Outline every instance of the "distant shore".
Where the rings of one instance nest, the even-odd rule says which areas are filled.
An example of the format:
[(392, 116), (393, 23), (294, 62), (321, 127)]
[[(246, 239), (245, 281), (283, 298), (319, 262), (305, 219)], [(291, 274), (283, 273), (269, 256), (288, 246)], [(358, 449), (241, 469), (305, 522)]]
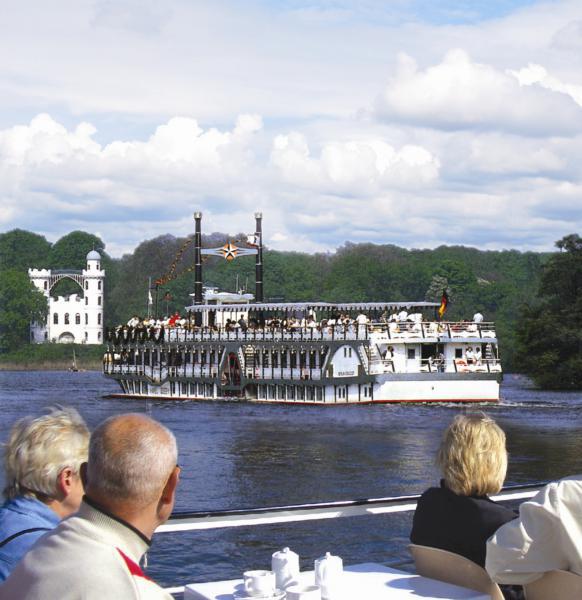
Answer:
[(0, 371), (14, 370), (19, 371), (42, 370), (69, 370), (73, 365), (73, 355), (75, 359), (76, 366), (79, 371), (99, 371), (102, 367), (102, 357), (106, 348), (101, 345), (65, 344), (30, 344), (19, 348), (12, 352), (0, 354)]

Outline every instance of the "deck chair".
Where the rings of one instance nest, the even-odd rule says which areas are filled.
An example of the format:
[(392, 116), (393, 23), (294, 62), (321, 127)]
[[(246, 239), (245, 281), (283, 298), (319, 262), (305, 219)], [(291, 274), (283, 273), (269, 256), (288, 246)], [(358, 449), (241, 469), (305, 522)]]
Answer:
[(574, 573), (561, 570), (554, 570), (546, 573), (539, 579), (531, 583), (524, 585), (525, 595), (527, 600), (548, 600), (552, 599), (567, 600), (579, 600), (582, 596), (582, 577)]
[(503, 595), (499, 587), (490, 577), (483, 567), (460, 555), (437, 548), (411, 544), (409, 548), (414, 560), (418, 574), (430, 578), (489, 594), (492, 600), (503, 600)]

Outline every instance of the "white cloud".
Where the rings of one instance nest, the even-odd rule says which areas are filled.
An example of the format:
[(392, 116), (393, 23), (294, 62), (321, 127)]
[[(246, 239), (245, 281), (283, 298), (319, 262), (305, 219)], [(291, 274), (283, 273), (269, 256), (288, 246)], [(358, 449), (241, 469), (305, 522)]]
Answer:
[(417, 125), (447, 129), (483, 128), (538, 135), (551, 133), (566, 134), (582, 130), (582, 111), (563, 95), (540, 89), (522, 87), (516, 78), (489, 65), (473, 62), (463, 49), (448, 51), (441, 63), (420, 71), (414, 60), (406, 55), (401, 55), (397, 72), (376, 102), (376, 112), (382, 119), (399, 120)]
[(320, 158), (312, 157), (306, 138), (300, 133), (294, 132), (289, 134), (276, 136), (270, 161), (279, 168), (286, 181), (297, 185), (338, 194), (350, 194), (357, 193), (367, 195), (386, 187), (417, 187), (431, 183), (437, 179), (440, 165), (439, 160), (424, 148), (414, 145), (407, 145), (397, 150), (389, 144), (379, 139), (355, 140), (344, 142), (327, 142), (322, 146)]

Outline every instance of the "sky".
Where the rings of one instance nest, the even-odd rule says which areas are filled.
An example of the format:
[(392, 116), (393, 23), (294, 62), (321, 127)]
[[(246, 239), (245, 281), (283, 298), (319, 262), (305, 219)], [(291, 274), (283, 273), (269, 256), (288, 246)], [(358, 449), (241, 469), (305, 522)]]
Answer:
[(264, 243), (272, 249), (308, 252), (332, 251), (347, 241), (397, 245), (410, 248), (462, 245), (494, 250), (551, 251), (559, 238), (582, 230), (582, 8), (581, 0), (214, 0), (205, 2), (193, 0), (24, 0), (0, 5), (0, 233), (19, 228), (39, 233), (52, 242), (75, 229), (100, 235), (112, 257), (133, 251), (141, 241), (168, 233), (182, 237), (194, 232), (193, 212), (201, 210), (203, 232), (252, 233), (255, 211), (263, 212)]

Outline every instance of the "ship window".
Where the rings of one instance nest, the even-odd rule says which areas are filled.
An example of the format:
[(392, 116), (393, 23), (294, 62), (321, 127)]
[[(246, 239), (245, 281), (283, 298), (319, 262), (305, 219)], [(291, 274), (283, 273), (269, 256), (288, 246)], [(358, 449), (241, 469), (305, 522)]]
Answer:
[(413, 348), (407, 350), (407, 357), (410, 361), (411, 360), (415, 359), (416, 355), (416, 350)]
[(81, 318), (79, 313), (78, 312), (75, 316), (75, 323), (76, 325), (80, 325), (81, 321)]
[(297, 366), (297, 357), (296, 352), (291, 352), (290, 359), (290, 367), (292, 368), (296, 368)]
[(69, 321), (69, 313), (65, 313), (64, 318), (64, 324), (66, 325), (70, 324)]
[(85, 290), (88, 290), (89, 289), (89, 285), (88, 281), (85, 281)]
[(88, 305), (88, 297), (85, 297), (85, 305)]
[(84, 335), (85, 341), (88, 339), (88, 332), (85, 331)]
[(101, 341), (101, 332), (98, 332), (98, 340)]
[(283, 368), (287, 368), (288, 364), (288, 360), (287, 351), (283, 351), (281, 354), (281, 367)]
[(463, 358), (463, 352), (462, 348), (455, 348), (455, 358)]
[(314, 368), (316, 367), (316, 353), (313, 351), (311, 351), (309, 357), (309, 367), (313, 369)]
[(53, 318), (53, 324), (58, 325), (59, 322), (58, 313), (54, 313)]
[(102, 302), (102, 298), (100, 295), (98, 298), (98, 305), (101, 306)]
[(98, 317), (97, 322), (98, 320), (98, 325), (101, 325), (101, 320), (102, 316), (100, 312), (97, 316)]
[(48, 283), (46, 280), (44, 283), (44, 289), (47, 290), (48, 288)]
[(272, 365), (275, 369), (276, 368), (279, 366), (279, 353), (276, 351), (273, 352)]
[(367, 397), (368, 395), (368, 387), (366, 386), (364, 386), (364, 397)]
[(102, 282), (100, 281), (98, 281), (98, 290), (101, 290), (102, 288)]
[(85, 314), (85, 325), (88, 325), (88, 314)]

